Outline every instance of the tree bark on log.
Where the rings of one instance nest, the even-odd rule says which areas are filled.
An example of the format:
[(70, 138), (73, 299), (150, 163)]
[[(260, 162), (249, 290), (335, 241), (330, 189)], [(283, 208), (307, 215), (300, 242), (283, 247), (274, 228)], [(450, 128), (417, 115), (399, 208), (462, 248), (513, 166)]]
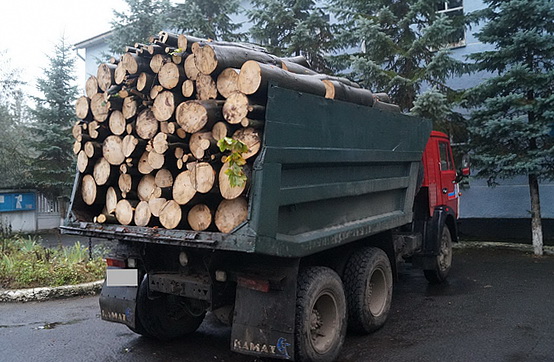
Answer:
[(351, 87), (343, 83), (337, 81), (327, 80), (322, 80), (326, 88), (325, 98), (339, 100), (357, 104), (365, 106), (373, 106), (374, 102), (374, 97), (371, 91), (361, 88), (357, 88)]
[(318, 78), (308, 75), (300, 75), (289, 72), (275, 66), (266, 64), (259, 63), (250, 59), (242, 65), (239, 77), (239, 90), (243, 93), (249, 95), (254, 94), (265, 97), (267, 94), (267, 89), (269, 82), (273, 82), (282, 87), (289, 89), (321, 96), (325, 96), (326, 90), (325, 85)]
[(126, 53), (122, 55), (122, 60), (121, 62), (128, 73), (132, 75), (142, 72), (149, 71), (150, 69), (150, 59), (145, 57), (141, 57), (135, 54), (130, 53)]
[(399, 106), (395, 104), (387, 103), (380, 101), (376, 98), (375, 99), (373, 106), (374, 108), (389, 112), (400, 113), (401, 113), (401, 110)]
[(240, 197), (232, 200), (223, 200), (219, 205), (215, 214), (215, 223), (218, 230), (224, 233), (229, 233), (239, 225), (247, 220), (248, 214), (248, 204), (245, 198)]
[(193, 230), (198, 231), (203, 231), (209, 228), (212, 223), (213, 215), (212, 217), (212, 212), (208, 206), (204, 204), (197, 204), (190, 209), (188, 213), (187, 218), (188, 223)]
[(228, 123), (233, 124), (238, 124), (242, 123), (244, 119), (248, 118), (263, 119), (265, 112), (265, 107), (254, 103), (248, 96), (240, 92), (233, 92), (227, 99), (223, 107), (223, 116)]
[(141, 72), (138, 78), (136, 87), (139, 92), (148, 93), (154, 84), (155, 80), (155, 77), (151, 75), (152, 74), (145, 72)]

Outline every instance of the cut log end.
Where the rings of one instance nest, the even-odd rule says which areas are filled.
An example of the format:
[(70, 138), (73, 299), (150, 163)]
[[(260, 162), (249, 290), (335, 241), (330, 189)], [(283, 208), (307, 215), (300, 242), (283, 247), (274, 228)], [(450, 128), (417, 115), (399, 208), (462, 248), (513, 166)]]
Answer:
[(232, 200), (223, 200), (218, 207), (215, 216), (215, 223), (219, 231), (225, 233), (229, 233), (243, 222), (247, 220), (248, 214), (248, 204), (245, 198), (240, 197)]
[(193, 230), (198, 231), (203, 231), (209, 228), (212, 223), (212, 212), (208, 206), (204, 204), (198, 204), (191, 208), (188, 214), (187, 219), (188, 223)]
[(176, 201), (172, 200), (168, 200), (160, 209), (159, 218), (160, 222), (164, 228), (169, 229), (175, 229), (181, 222), (182, 216), (182, 212), (181, 207)]

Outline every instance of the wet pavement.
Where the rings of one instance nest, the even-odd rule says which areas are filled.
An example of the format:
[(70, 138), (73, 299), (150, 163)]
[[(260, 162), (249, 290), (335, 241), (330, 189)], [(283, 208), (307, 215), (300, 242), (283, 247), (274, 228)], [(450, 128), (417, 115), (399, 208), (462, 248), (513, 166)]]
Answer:
[[(397, 361), (554, 361), (554, 256), (538, 258), (520, 251), (491, 248), (455, 249), (455, 258), (449, 281), (443, 285), (431, 286), (426, 283), (421, 271), (407, 267), (402, 270), (394, 291), (393, 302), (388, 322), (382, 329), (369, 336), (348, 335), (339, 362)], [(221, 325), (210, 314), (195, 334), (185, 339), (168, 343), (155, 342), (136, 335), (122, 325), (102, 321), (99, 317), (98, 296), (36, 303), (0, 303), (0, 361), (186, 361), (197, 362), (214, 361), (249, 362), (261, 360), (229, 352), (230, 328)]]

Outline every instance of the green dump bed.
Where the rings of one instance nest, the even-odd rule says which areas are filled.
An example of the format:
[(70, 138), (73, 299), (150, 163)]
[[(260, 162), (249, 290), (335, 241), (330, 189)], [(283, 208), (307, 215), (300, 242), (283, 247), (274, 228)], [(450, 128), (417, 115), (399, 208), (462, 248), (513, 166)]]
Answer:
[[(412, 217), (412, 208), (421, 157), (431, 130), (431, 122), (401, 114), (388, 112), (271, 86), (269, 91), (262, 149), (255, 162), (249, 194), (249, 219), (229, 234), (103, 224), (92, 224), (90, 216), (82, 212), (79, 193), (74, 190), (67, 225), (62, 228), (64, 233), (107, 238), (257, 253), (287, 257), (301, 257), (409, 223)], [(81, 182), (77, 177), (76, 186)]]

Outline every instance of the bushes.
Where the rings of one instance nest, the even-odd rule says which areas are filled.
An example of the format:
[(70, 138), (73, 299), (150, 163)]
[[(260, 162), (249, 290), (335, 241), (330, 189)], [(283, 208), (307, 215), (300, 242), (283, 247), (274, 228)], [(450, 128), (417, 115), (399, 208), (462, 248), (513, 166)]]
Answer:
[(104, 278), (105, 264), (100, 256), (93, 254), (93, 259), (89, 260), (88, 249), (77, 242), (74, 246), (55, 249), (49, 249), (40, 245), (35, 238), (29, 237), (0, 235), (0, 289), (4, 288), (8, 289), (66, 285), (94, 281)]

